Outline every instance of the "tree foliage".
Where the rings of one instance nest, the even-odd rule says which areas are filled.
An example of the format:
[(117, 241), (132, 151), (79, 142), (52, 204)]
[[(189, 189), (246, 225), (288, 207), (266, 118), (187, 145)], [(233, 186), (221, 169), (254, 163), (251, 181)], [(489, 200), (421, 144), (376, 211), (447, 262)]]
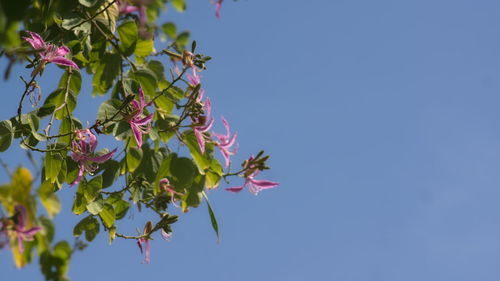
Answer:
[[(244, 178), (243, 186), (226, 188), (231, 192), (238, 192), (247, 186), (252, 193), (277, 186), (276, 182), (254, 179), (260, 172), (268, 168), (266, 162), (269, 157), (262, 152), (250, 157), (236, 170), (231, 170), (231, 156), (237, 152), (236, 134), (231, 132), (228, 121), (222, 118), (226, 133), (212, 132), (212, 126), (217, 120), (211, 116), (211, 100), (204, 93), (199, 73), (205, 70), (211, 57), (197, 52), (197, 41), (191, 41), (189, 31), (179, 31), (173, 22), (159, 23), (159, 13), (171, 7), (182, 12), (187, 8), (184, 0), (17, 0), (0, 0), (0, 43), (2, 59), (8, 62), (4, 79), (11, 79), (13, 65), (20, 62), (33, 71), (29, 77), (21, 77), (24, 84), (16, 114), (0, 123), (0, 153), (18, 144), (29, 152), (41, 155), (43, 159), (35, 179), (27, 168), (19, 167), (11, 173), (11, 182), (0, 186), (0, 246), (10, 246), (16, 266), (23, 267), (37, 255), (41, 270), (47, 280), (66, 280), (70, 260), (75, 251), (82, 249), (100, 233), (107, 232), (110, 244), (116, 238), (135, 240), (145, 253), (145, 261), (149, 261), (149, 240), (157, 233), (169, 240), (172, 230), (171, 225), (180, 218), (169, 213), (170, 208), (180, 208), (184, 213), (206, 201), (212, 226), (218, 236), (218, 224), (206, 190), (217, 189), (221, 181), (236, 176)], [(52, 220), (60, 211), (62, 203), (71, 204), (73, 213), (82, 218), (72, 229), (77, 242), (54, 241), (55, 227)], [(131, 208), (154, 213), (157, 219), (138, 226), (143, 230), (136, 234), (123, 234), (117, 226)], [(78, 101), (91, 95), (104, 95), (108, 98), (100, 105), (95, 120), (81, 120), (74, 114)], [(53, 67), (63, 69), (58, 85), (48, 96), (41, 97), (44, 69)], [(73, 185), (74, 195), (73, 202), (61, 202), (57, 194), (60, 189)], [(113, 136), (115, 144), (103, 149), (98, 143), (102, 135)], [(83, 80), (92, 82), (92, 93), (81, 92)], [(221, 0), (215, 2), (216, 15), (220, 17)], [(155, 41), (156, 37), (168, 38), (167, 44)], [(45, 213), (37, 213), (39, 203), (44, 207)], [(175, 152), (172, 148), (180, 146), (188, 148)], [(33, 106), (26, 110), (29, 101)]]

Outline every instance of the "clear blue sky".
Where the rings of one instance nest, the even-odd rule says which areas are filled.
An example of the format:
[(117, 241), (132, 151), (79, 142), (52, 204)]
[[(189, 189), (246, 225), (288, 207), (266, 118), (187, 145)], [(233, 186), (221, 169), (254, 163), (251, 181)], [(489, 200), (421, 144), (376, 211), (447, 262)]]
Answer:
[[(221, 20), (215, 20), (212, 6), (206, 1), (191, 0), (188, 11), (180, 15), (170, 11), (166, 16), (175, 19), (180, 27), (190, 28), (202, 51), (214, 57), (203, 77), (208, 95), (212, 98), (217, 115), (223, 114), (239, 133), (240, 153), (235, 159), (239, 161), (263, 148), (272, 155), (272, 170), (263, 174), (263, 178), (279, 181), (281, 186), (255, 197), (247, 192), (236, 195), (219, 190), (211, 195), (221, 226), (221, 243), (217, 245), (204, 207), (189, 212), (174, 228), (173, 240), (169, 243), (157, 239), (152, 242), (151, 264), (145, 266), (134, 241), (117, 241), (111, 246), (107, 246), (106, 235), (100, 235), (87, 250), (74, 256), (69, 275), (74, 281), (95, 280), (231, 280), (244, 281), (267, 280), (288, 281), (319, 280), (360, 281), (499, 281), (500, 275), (500, 2), (491, 0), (465, 1), (461, 0), (379, 1), (357, 0), (273, 1), (253, 0), (224, 3)], [(21, 271), (15, 270), (8, 251), (0, 251), (0, 280), (41, 280), (36, 264)], [(16, 76), (9, 83), (1, 82), (3, 96), (10, 96), (0, 115), (4, 119), (15, 114)], [(78, 218), (71, 214), (58, 217), (60, 237), (67, 237)], [(61, 196), (70, 198), (75, 190), (66, 187)], [(8, 156), (13, 165), (21, 161), (11, 152)], [(54, 81), (46, 81), (47, 90), (54, 85)]]

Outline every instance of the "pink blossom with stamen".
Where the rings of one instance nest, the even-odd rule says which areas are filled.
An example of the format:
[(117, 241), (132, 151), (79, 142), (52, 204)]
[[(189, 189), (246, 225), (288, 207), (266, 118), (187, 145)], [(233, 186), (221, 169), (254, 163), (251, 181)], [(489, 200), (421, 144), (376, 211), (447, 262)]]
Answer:
[(28, 31), (27, 32), (32, 38), (26, 37), (22, 38), (29, 43), (35, 50), (39, 51), (38, 54), (40, 56), (41, 62), (37, 68), (33, 71), (32, 76), (34, 76), (42, 70), (45, 64), (51, 62), (60, 65), (68, 66), (76, 69), (80, 69), (77, 64), (71, 60), (64, 57), (69, 53), (69, 49), (65, 46), (58, 47), (54, 44), (46, 43), (40, 35), (34, 32)]
[[(144, 257), (143, 263), (150, 263), (150, 243), (149, 239), (142, 237), (144, 238), (141, 238), (137, 239), (137, 244), (140, 250), (141, 254), (144, 253), (145, 255), (145, 259)], [(144, 252), (143, 249), (143, 244), (144, 246)]]
[[(214, 122), (214, 118), (211, 117), (211, 110), (212, 106), (209, 98), (208, 97), (204, 103), (204, 108), (205, 116), (191, 117), (192, 121), (194, 125), (193, 127), (193, 131), (200, 149), (201, 153), (204, 154), (205, 150), (205, 146), (206, 138), (205, 134), (210, 130)], [(203, 97), (203, 91), (199, 94)]]
[(197, 72), (196, 67), (192, 67), (192, 74), (186, 74), (187, 79), (192, 86), (196, 86), (201, 83), (201, 77)]
[(22, 254), (24, 251), (24, 241), (33, 241), (34, 235), (42, 229), (41, 227), (33, 227), (29, 229), (26, 229), (27, 217), (27, 213), (25, 207), (21, 205), (17, 205), (15, 208), (17, 221), (14, 231), (17, 235), (19, 252)]
[(78, 184), (83, 177), (85, 171), (89, 173), (93, 173), (98, 167), (95, 163), (102, 163), (108, 160), (113, 156), (117, 149), (116, 148), (112, 151), (103, 155), (99, 156), (95, 156), (95, 150), (97, 146), (97, 139), (95, 135), (88, 129), (81, 130), (76, 130), (76, 139), (72, 141), (72, 153), (71, 158), (79, 164), (79, 170), (77, 178), (73, 181), (70, 185)]
[(241, 191), (246, 186), (248, 186), (250, 192), (256, 195), (261, 191), (266, 189), (270, 189), (275, 187), (279, 185), (279, 183), (271, 181), (265, 180), (257, 180), (253, 178), (258, 175), (260, 171), (259, 172), (258, 170), (253, 173), (245, 178), (245, 182), (242, 186), (226, 188), (227, 191), (234, 192), (236, 193)]
[[(226, 135), (218, 134), (214, 134), (214, 136), (219, 140), (215, 142), (215, 144), (220, 150), (223, 157), (225, 161), (225, 166), (228, 167), (231, 161), (230, 160), (230, 156), (231, 156), (237, 153), (237, 149), (238, 149), (236, 142), (237, 133), (235, 133), (231, 136), (229, 124), (228, 123), (224, 117), (221, 118), (226, 131)], [(234, 148), (232, 147), (235, 146)]]
[(145, 107), (149, 106), (152, 102), (146, 104), (143, 90), (139, 87), (139, 101), (134, 100), (133, 99), (131, 103), (134, 109), (133, 113), (127, 118), (132, 130), (134, 137), (139, 148), (142, 147), (142, 133), (148, 133), (150, 129), (150, 122), (152, 121), (153, 115), (152, 113), (145, 117), (143, 117)]
[(171, 202), (174, 206), (178, 207), (180, 206), (175, 203), (175, 195), (179, 195), (181, 196), (185, 194), (175, 191), (173, 186), (172, 186), (167, 178), (164, 178), (160, 180), (159, 184), (160, 188), (166, 192), (168, 194), (170, 194), (171, 198)]

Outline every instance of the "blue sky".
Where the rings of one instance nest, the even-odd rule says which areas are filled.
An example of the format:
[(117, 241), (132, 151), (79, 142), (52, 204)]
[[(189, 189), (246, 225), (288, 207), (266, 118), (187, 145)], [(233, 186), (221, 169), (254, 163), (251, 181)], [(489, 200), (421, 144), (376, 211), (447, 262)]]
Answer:
[[(188, 212), (174, 228), (173, 240), (169, 243), (157, 239), (152, 244), (152, 264), (144, 265), (134, 241), (117, 241), (109, 247), (103, 234), (86, 250), (74, 256), (69, 275), (72, 280), (174, 280), (264, 280), (421, 281), (500, 281), (500, 104), (500, 3), (496, 1), (427, 0), (415, 1), (320, 0), (310, 1), (224, 1), (221, 20), (215, 20), (212, 6), (206, 1), (192, 1), (184, 15), (169, 11), (165, 17), (177, 21), (179, 27), (190, 29), (201, 51), (214, 57), (203, 76), (207, 93), (212, 98), (216, 115), (224, 115), (239, 134), (240, 152), (234, 161), (239, 162), (262, 148), (270, 153), (272, 169), (261, 177), (281, 182), (281, 186), (255, 197), (248, 193), (232, 194), (219, 190), (210, 194), (221, 225), (221, 244), (216, 244), (205, 207)], [(2, 280), (37, 280), (42, 278), (36, 265), (20, 271), (16, 270), (7, 251), (1, 251)], [(9, 103), (0, 114), (5, 119), (15, 114), (17, 82), (14, 77), (8, 82), (0, 82)], [(68, 237), (77, 218), (72, 214), (58, 217), (60, 237)], [(0, 156), (14, 165), (21, 161), (13, 152)], [(45, 88), (54, 89), (53, 74), (48, 73)], [(75, 189), (64, 188), (61, 196), (70, 199)], [(82, 112), (94, 110), (90, 102)]]

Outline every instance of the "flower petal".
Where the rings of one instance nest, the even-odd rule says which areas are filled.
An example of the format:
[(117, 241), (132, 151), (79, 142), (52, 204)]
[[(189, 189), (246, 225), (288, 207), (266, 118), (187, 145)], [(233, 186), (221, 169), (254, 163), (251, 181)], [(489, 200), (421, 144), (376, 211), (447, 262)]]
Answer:
[(193, 130), (198, 144), (200, 148), (201, 154), (204, 154), (205, 148), (205, 140), (203, 134), (203, 132), (199, 131), (195, 126), (194, 130)]
[(133, 120), (132, 122), (137, 125), (145, 125), (151, 122), (152, 119), (154, 115), (152, 114), (151, 114), (147, 116), (142, 119), (137, 120)]
[(33, 38), (29, 38), (25, 37), (22, 39), (24, 39), (29, 43), (31, 44), (34, 49), (44, 49), (46, 44), (42, 37), (38, 34), (34, 32), (28, 31), (26, 32)]
[(250, 182), (256, 186), (257, 186), (261, 189), (268, 189), (273, 188), (279, 185), (279, 184), (280, 183), (266, 180), (261, 180), (249, 179)]
[(202, 132), (206, 132), (210, 130), (213, 125), (214, 121), (213, 117), (205, 126), (202, 126), (196, 127), (198, 131)]
[(142, 133), (139, 127), (134, 123), (130, 123), (133, 134), (137, 144), (139, 148), (142, 147)]
[(212, 108), (212, 104), (210, 98), (207, 97), (206, 102), (205, 100), (204, 108), (206, 116), (207, 116), (206, 119), (210, 119), (211, 115)]
[(170, 233), (168, 233), (162, 229), (161, 230), (161, 235), (163, 239), (169, 242), (171, 241), (171, 238), (172, 234)]
[(142, 87), (140, 87), (139, 90), (139, 99), (141, 108), (143, 108), (145, 103), (145, 99), (144, 94)]
[(22, 236), (18, 234), (18, 245), (19, 253), (23, 254), (22, 253), (24, 252), (24, 245)]
[(63, 45), (63, 46), (57, 48), (56, 52), (57, 56), (61, 56), (62, 57), (69, 53), (69, 48)]
[(108, 160), (113, 157), (117, 150), (117, 148), (114, 149), (114, 150), (108, 153), (101, 156), (95, 157), (89, 157), (88, 160), (89, 160), (96, 163), (102, 163)]
[(84, 163), (83, 162), (82, 160), (79, 164), (79, 170), (77, 178), (71, 183), (70, 182), (70, 186), (72, 186), (78, 184), (82, 178), (84, 173), (85, 167)]
[(231, 163), (230, 159), (230, 155), (226, 148), (219, 147), (223, 156), (223, 157), (225, 161), (225, 166), (226, 168), (229, 167), (230, 161)]
[(221, 116), (222, 122), (226, 130), (226, 135), (228, 139), (230, 136), (230, 127), (227, 121), (224, 117), (225, 116)]
[(220, 19), (221, 17), (221, 9), (223, 1), (224, 0), (217, 0), (217, 2), (215, 4), (215, 13), (216, 17)]
[(243, 190), (243, 189), (245, 185), (243, 185), (241, 186), (235, 187), (225, 188), (225, 190), (235, 193), (237, 193)]
[(24, 237), (24, 240), (28, 241), (32, 241), (33, 240), (33, 236), (43, 228), (40, 227), (32, 227), (32, 228), (21, 232)]
[(119, 13), (122, 14), (129, 14), (131, 13), (139, 10), (139, 8), (135, 6), (125, 4), (125, 6), (120, 7), (120, 9)]
[(150, 263), (150, 243), (149, 239), (145, 239), (144, 243), (145, 245), (145, 258), (143, 262), (146, 263)]
[(47, 60), (56, 64), (73, 67), (73, 68), (78, 69), (79, 69), (78, 65), (71, 60), (63, 57), (57, 57)]

